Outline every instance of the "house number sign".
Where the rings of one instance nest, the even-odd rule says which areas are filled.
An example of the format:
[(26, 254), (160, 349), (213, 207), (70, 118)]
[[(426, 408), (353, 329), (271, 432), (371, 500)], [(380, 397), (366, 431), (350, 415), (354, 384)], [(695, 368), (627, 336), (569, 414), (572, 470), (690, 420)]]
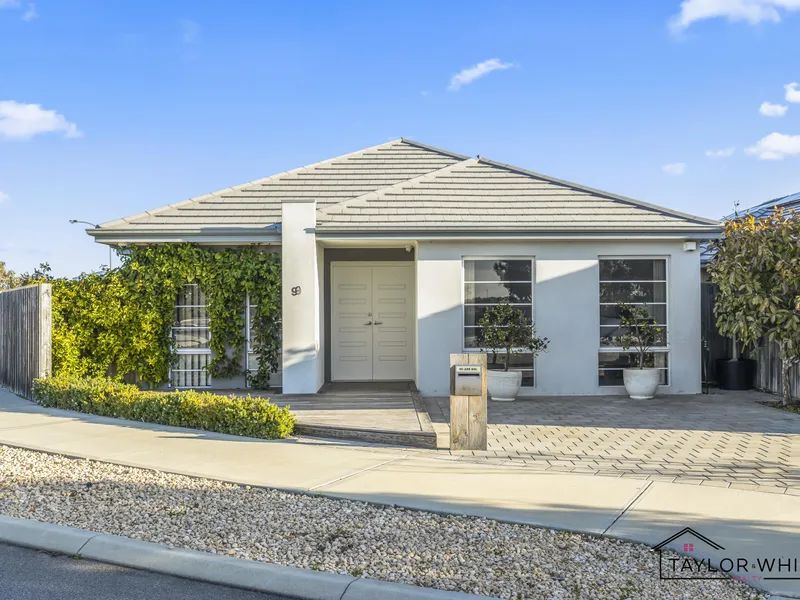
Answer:
[(301, 288), (300, 286), (296, 286), (291, 288), (291, 292), (292, 296), (297, 296), (301, 294)]

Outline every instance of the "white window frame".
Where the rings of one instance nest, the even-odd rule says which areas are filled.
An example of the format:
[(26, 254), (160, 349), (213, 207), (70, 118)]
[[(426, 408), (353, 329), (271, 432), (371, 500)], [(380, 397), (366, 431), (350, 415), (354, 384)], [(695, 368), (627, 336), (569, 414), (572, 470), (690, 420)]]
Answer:
[[(490, 260), (528, 260), (531, 264), (531, 319), (534, 324), (536, 320), (535, 306), (536, 294), (535, 290), (536, 274), (536, 263), (535, 256), (506, 254), (507, 255), (468, 255), (462, 256), (461, 265), (461, 313), (460, 332), (462, 352), (466, 353), (487, 354), (479, 348), (466, 348), (464, 336), (467, 327), (465, 323), (466, 319), (466, 272), (465, 265), (467, 261)], [(523, 386), (521, 390), (531, 390), (536, 388), (538, 383), (537, 362), (534, 357), (531, 370), (533, 377), (533, 386)], [(513, 348), (513, 351), (521, 353), (531, 353), (527, 348)], [(493, 306), (496, 304), (482, 304), (476, 305), (472, 304), (469, 306)], [(495, 281), (489, 282), (471, 281), (469, 283), (499, 283)], [(511, 281), (506, 283), (529, 283), (526, 281)], [(523, 306), (519, 304), (515, 306)]]
[[(666, 302), (652, 302), (640, 304), (666, 305), (665, 329), (666, 337), (664, 346), (652, 347), (647, 353), (661, 353), (667, 355), (667, 367), (659, 370), (666, 370), (666, 386), (670, 386), (671, 378), (670, 317), (671, 295), (670, 274), (670, 255), (636, 255), (608, 255), (598, 256), (598, 284), (597, 288), (598, 308), (598, 324), (597, 329), (599, 349), (597, 353), (636, 354), (634, 350), (626, 350), (620, 346), (604, 346), (600, 344), (600, 306), (616, 305), (618, 303), (599, 303), (601, 287), (602, 283), (622, 283), (618, 281), (604, 280), (600, 279), (600, 262), (607, 260), (665, 260), (665, 288)], [(601, 389), (607, 389), (624, 388), (624, 384), (616, 385), (600, 385), (598, 380), (597, 385)], [(661, 282), (661, 280), (626, 280), (625, 283), (644, 283)], [(598, 379), (600, 369), (607, 370), (624, 370), (616, 367), (606, 368), (600, 367), (598, 359)]]
[[(207, 385), (197, 386), (177, 386), (173, 384), (174, 379), (173, 373), (193, 373), (202, 372), (204, 369), (176, 369), (174, 364), (170, 367), (169, 387), (176, 389), (205, 388), (212, 388), (212, 377), (210, 373), (206, 373)], [(175, 353), (179, 355), (212, 355), (211, 348), (179, 348), (175, 347)], [(205, 326), (195, 327), (176, 326), (174, 324), (171, 328), (171, 335), (174, 341), (174, 335), (176, 330), (208, 330), (210, 339), (210, 324)], [(178, 298), (176, 298), (175, 307), (177, 321), (178, 308), (205, 308), (207, 313), (208, 308), (208, 304), (201, 305), (197, 304), (193, 305), (183, 304), (178, 304)], [(200, 286), (196, 283), (188, 283), (181, 287), (192, 286), (196, 286), (199, 290)]]

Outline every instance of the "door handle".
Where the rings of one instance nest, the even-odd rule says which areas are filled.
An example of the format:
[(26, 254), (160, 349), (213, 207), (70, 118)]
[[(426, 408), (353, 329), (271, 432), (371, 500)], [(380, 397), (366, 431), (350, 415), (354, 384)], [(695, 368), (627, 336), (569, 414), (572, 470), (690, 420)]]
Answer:
[(383, 322), (376, 321), (375, 320), (374, 325), (381, 325), (382, 323)]
[(374, 322), (370, 321), (366, 323), (364, 323), (365, 326), (370, 325), (374, 324), (372, 323)]

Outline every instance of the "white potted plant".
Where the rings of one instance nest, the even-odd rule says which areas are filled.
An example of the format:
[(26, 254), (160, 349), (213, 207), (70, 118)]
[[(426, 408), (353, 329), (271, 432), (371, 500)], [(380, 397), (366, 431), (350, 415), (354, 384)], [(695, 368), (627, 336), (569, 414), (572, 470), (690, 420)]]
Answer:
[(616, 338), (618, 344), (626, 350), (635, 349), (636, 353), (636, 368), (623, 369), (623, 379), (626, 390), (632, 399), (641, 400), (653, 399), (657, 392), (661, 376), (659, 368), (645, 367), (647, 354), (661, 338), (663, 329), (655, 325), (654, 321), (646, 307), (639, 307), (626, 303), (618, 303), (617, 307), (622, 327), (628, 329), (626, 333)]
[(498, 359), (503, 366), (502, 370), (489, 370), (487, 374), (488, 394), (493, 401), (514, 401), (521, 386), (522, 372), (518, 370), (509, 370), (513, 354), (530, 353), (535, 357), (547, 349), (549, 342), (547, 338), (536, 337), (535, 326), (527, 318), (522, 311), (506, 302), (503, 302), (486, 310), (480, 321), (483, 351), (492, 353), (492, 364), (498, 364)]

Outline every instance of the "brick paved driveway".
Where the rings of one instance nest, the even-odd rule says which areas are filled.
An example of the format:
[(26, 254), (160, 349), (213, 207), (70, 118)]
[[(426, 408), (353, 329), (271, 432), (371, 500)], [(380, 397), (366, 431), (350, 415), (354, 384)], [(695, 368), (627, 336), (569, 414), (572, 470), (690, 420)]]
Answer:
[[(489, 402), (488, 452), (451, 452), (449, 458), (520, 466), (538, 470), (582, 473), (724, 487), (800, 495), (800, 416), (758, 404), (759, 400), (775, 401), (776, 397), (754, 392), (718, 392), (707, 395), (660, 397), (651, 401), (635, 401), (622, 397), (546, 397), (506, 403)], [(449, 398), (428, 398), (426, 405), (440, 440), (440, 448), (448, 446)]]

